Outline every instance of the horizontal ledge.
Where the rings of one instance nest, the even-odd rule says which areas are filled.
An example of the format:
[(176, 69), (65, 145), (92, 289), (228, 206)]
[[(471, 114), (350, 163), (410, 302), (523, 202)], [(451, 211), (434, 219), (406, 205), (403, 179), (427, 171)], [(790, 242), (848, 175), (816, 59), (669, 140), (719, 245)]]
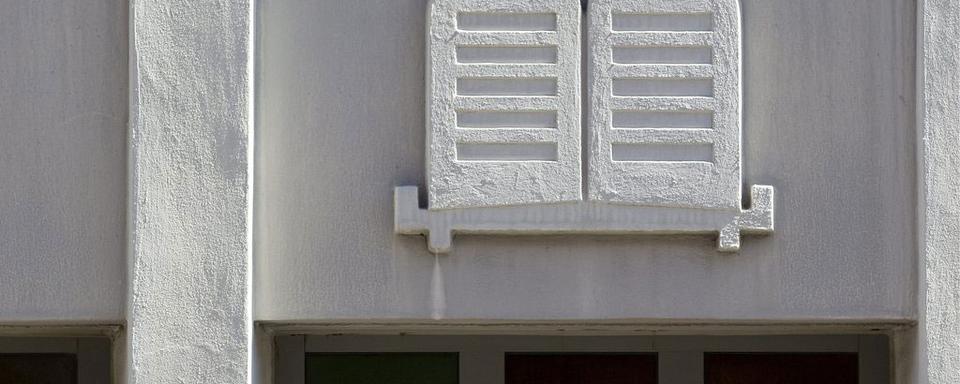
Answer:
[(502, 112), (511, 111), (550, 111), (557, 110), (561, 105), (561, 98), (554, 96), (521, 96), (503, 97), (481, 96), (457, 96), (454, 101), (454, 108), (459, 111), (498, 111)]
[(793, 319), (768, 318), (764, 319), (707, 319), (685, 318), (653, 319), (614, 319), (606, 320), (584, 319), (557, 320), (449, 319), (442, 320), (408, 319), (375, 320), (365, 319), (338, 319), (314, 321), (306, 320), (258, 320), (257, 325), (273, 335), (339, 335), (343, 334), (376, 335), (406, 334), (413, 335), (619, 335), (686, 335), (701, 336), (706, 332), (713, 336), (730, 335), (780, 335), (787, 333), (799, 335), (816, 334), (883, 333), (915, 326), (916, 320), (906, 316), (901, 317), (852, 319)]
[(550, 77), (557, 78), (559, 73), (557, 64), (520, 64), (500, 63), (498, 64), (456, 64), (458, 78), (471, 77), (515, 78), (537, 78)]
[(0, 323), (0, 337), (108, 337), (112, 338), (119, 334), (123, 327), (120, 320), (115, 322), (97, 321), (80, 321), (70, 322), (62, 320), (54, 321), (40, 321), (18, 321), (4, 322)]
[(713, 37), (713, 32), (611, 32), (609, 36), (608, 42), (610, 46), (664, 46), (675, 47), (698, 46), (707, 46), (711, 45)]
[(458, 31), (454, 36), (453, 43), (458, 46), (538, 46), (542, 47), (549, 46), (557, 46), (560, 40), (558, 32), (491, 32), (469, 31)]
[(436, 210), (420, 209), (417, 186), (395, 187), (395, 233), (407, 235), (427, 235), (429, 249), (435, 253), (446, 253), (450, 251), (453, 233), (474, 234), (538, 235), (551, 234), (719, 234), (718, 250), (739, 251), (741, 233), (766, 234), (773, 232), (773, 188), (768, 186), (753, 186), (751, 190), (753, 207), (747, 210), (738, 208), (724, 209), (706, 209), (639, 206), (590, 201), (582, 201), (565, 203)]
[(612, 64), (608, 71), (609, 77), (614, 78), (709, 78), (713, 76), (713, 66), (709, 64)]
[(649, 96), (611, 96), (607, 101), (610, 110), (645, 111), (711, 111), (715, 110), (717, 104), (715, 99), (711, 97), (692, 97), (688, 96), (684, 97), (676, 96), (667, 97)]
[(663, 128), (616, 128), (604, 133), (609, 135), (609, 141), (616, 144), (712, 144), (717, 135), (716, 131), (709, 129), (691, 129), (675, 128), (671, 129)]
[(560, 140), (562, 134), (558, 129), (544, 128), (460, 128), (453, 130), (452, 135), (453, 139), (459, 142), (490, 143), (510, 144), (515, 143), (556, 142)]

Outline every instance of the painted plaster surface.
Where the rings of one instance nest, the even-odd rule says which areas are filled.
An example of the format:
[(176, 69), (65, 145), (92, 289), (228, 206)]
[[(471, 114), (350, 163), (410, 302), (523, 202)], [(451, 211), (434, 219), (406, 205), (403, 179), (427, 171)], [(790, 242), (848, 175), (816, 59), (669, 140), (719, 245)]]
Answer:
[[(580, 3), (576, 0), (435, 0), (430, 4), (427, 86), (428, 131), (426, 149), (430, 209), (440, 209), (576, 201), (581, 199), (580, 54)], [(423, 21), (422, 16), (409, 21)]]
[(125, 231), (127, 84), (127, 9), (125, 1), (95, 0), (80, 2), (46, 1), (8, 1), (0, 4), (0, 152), (0, 322), (43, 321), (91, 321), (117, 323), (123, 319), (125, 268)]
[(127, 378), (129, 383), (250, 383), (251, 316), (250, 287), (250, 154), (252, 150), (251, 111), (251, 3), (247, 1), (214, 2), (134, 1), (132, 5), (132, 53), (131, 185), (129, 285), (127, 316)]
[(260, 31), (255, 253), (256, 317), (262, 320), (385, 319), (389, 318), (498, 319), (765, 319), (910, 318), (915, 312), (915, 126), (914, 103), (915, 2), (908, 0), (841, 0), (826, 2), (783, 0), (743, 0), (743, 123), (743, 182), (776, 186), (776, 235), (747, 239), (736, 257), (717, 254), (716, 239), (709, 236), (461, 236), (449, 258), (430, 255), (422, 238), (394, 235), (393, 187), (409, 185), (425, 186), (425, 59), (428, 0), (371, 0), (360, 3), (331, 0), (265, 0), (259, 3)]
[(960, 4), (954, 1), (924, 0), (920, 17), (923, 49), (919, 72), (919, 99), (918, 122), (921, 126), (920, 161), (919, 195), (921, 285), (920, 306), (920, 325), (917, 336), (918, 348), (915, 383), (960, 383), (960, 278), (960, 178), (960, 151), (957, 146), (960, 141), (960, 43)]

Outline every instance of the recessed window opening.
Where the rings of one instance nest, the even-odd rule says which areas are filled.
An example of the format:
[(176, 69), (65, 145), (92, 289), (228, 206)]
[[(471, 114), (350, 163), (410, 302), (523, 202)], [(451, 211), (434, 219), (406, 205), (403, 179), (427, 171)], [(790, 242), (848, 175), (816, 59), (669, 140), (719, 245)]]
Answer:
[(103, 337), (86, 337), (72, 338), (50, 337), (35, 338), (19, 337), (0, 337), (0, 384), (101, 384), (110, 382), (111, 374), (111, 350), (110, 339)]
[(728, 336), (512, 336), (498, 335), (464, 336), (416, 335), (378, 336), (374, 335), (282, 336), (277, 338), (277, 384), (593, 384), (811, 384), (890, 384), (889, 337), (879, 334), (854, 335)]

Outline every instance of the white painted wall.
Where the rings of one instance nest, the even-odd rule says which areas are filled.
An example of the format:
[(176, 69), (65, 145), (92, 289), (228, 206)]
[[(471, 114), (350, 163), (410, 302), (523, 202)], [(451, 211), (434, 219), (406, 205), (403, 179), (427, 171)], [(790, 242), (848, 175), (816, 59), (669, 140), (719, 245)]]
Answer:
[(127, 9), (125, 0), (95, 0), (79, 2), (43, 0), (39, 1), (4, 1), (0, 7), (0, 180), (0, 322), (46, 321), (51, 322), (95, 321), (116, 323), (122, 320), (125, 295), (125, 239), (127, 83)]
[(435, 261), (421, 238), (393, 235), (392, 187), (424, 183), (424, 57), (426, 0), (373, 0), (358, 2), (331, 0), (261, 0), (260, 5), (258, 120), (255, 196), (255, 315), (258, 320), (308, 321), (331, 319), (437, 318), (562, 319), (656, 318), (663, 319), (899, 319), (912, 317), (916, 311), (915, 160), (914, 94), (915, 2), (910, 0), (841, 0), (826, 2), (783, 0), (744, 0), (744, 183), (773, 185), (777, 190), (777, 232), (768, 238), (747, 238), (739, 255), (718, 254), (713, 239), (638, 237), (460, 237), (452, 253)]

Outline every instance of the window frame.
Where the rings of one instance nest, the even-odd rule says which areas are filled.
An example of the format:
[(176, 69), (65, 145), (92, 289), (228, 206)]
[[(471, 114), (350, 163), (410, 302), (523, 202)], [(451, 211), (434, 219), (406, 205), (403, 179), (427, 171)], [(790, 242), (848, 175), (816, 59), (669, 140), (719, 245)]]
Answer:
[(890, 338), (882, 334), (719, 336), (538, 336), (492, 335), (335, 335), (280, 335), (275, 338), (276, 364), (276, 384), (304, 384), (304, 358), (307, 353), (396, 352), (457, 352), (460, 356), (460, 384), (504, 384), (504, 356), (509, 352), (633, 353), (658, 352), (658, 374), (660, 383), (685, 384), (703, 384), (703, 354), (710, 352), (787, 353), (858, 352), (859, 384), (890, 384), (892, 367)]

